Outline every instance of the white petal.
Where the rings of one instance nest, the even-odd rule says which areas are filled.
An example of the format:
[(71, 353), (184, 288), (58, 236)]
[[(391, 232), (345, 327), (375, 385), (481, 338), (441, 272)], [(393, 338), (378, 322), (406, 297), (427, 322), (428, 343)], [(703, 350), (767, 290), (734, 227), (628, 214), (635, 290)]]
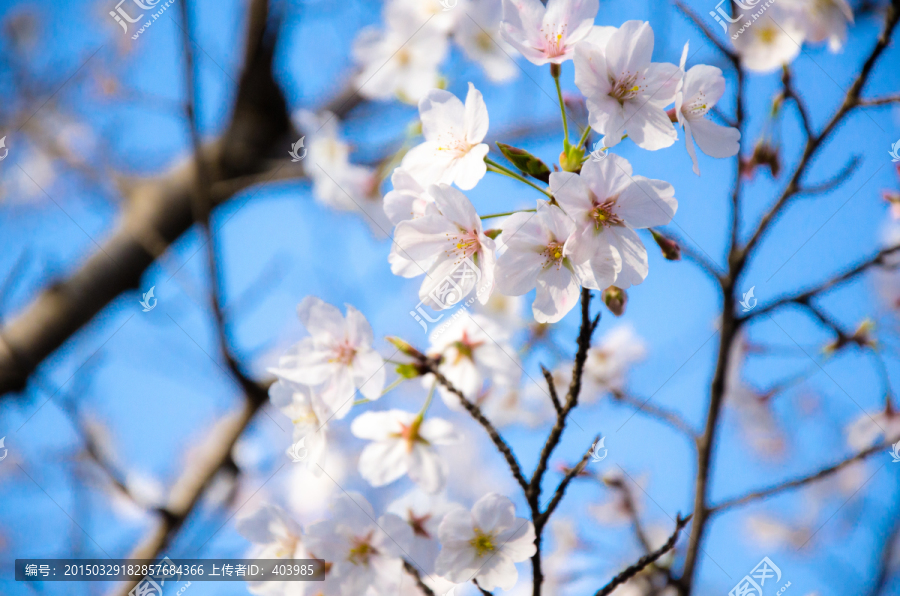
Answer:
[(487, 134), (489, 123), (488, 112), (481, 92), (470, 82), (467, 96), (465, 104), (465, 131), (466, 141), (470, 144), (477, 144), (481, 142)]
[(666, 225), (671, 221), (677, 209), (677, 201), (674, 197), (674, 188), (666, 181), (649, 179), (642, 176), (633, 176), (633, 181), (620, 195), (615, 208), (616, 214), (624, 219), (628, 226), (637, 229)]
[(739, 142), (741, 135), (738, 129), (717, 124), (705, 118), (692, 121), (692, 133), (697, 144), (704, 153), (712, 157), (719, 158), (730, 157), (738, 153), (740, 147)]

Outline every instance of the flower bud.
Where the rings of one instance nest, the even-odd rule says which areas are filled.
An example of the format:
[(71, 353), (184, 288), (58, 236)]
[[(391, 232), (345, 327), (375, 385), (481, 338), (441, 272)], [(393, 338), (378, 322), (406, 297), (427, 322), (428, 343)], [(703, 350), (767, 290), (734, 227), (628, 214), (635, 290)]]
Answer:
[(580, 172), (584, 155), (584, 150), (576, 146), (570, 146), (560, 154), (559, 158), (560, 166), (563, 171), (572, 172)]
[(622, 289), (615, 286), (608, 286), (601, 294), (602, 299), (610, 311), (616, 316), (620, 316), (624, 313), (627, 302), (627, 293)]
[(663, 255), (667, 260), (676, 261), (681, 259), (681, 250), (678, 243), (651, 229), (651, 233), (654, 239), (662, 251)]
[(416, 358), (420, 358), (424, 356), (419, 351), (404, 340), (398, 337), (393, 336), (389, 336), (385, 339), (395, 346), (403, 354)]

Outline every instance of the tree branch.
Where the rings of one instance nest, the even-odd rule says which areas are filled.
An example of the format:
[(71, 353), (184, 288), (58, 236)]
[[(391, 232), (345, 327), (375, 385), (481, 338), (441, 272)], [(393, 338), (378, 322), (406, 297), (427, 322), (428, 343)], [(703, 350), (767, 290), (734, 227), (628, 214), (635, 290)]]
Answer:
[[(540, 516), (545, 524), (563, 498), (569, 483), (583, 471), (587, 464), (588, 459), (591, 455), (590, 447), (582, 457), (578, 464), (567, 471), (563, 479), (560, 483), (545, 510)], [(601, 438), (598, 434), (594, 439), (594, 444)]]
[(827, 477), (856, 462), (864, 460), (874, 454), (889, 451), (892, 445), (888, 442), (868, 448), (833, 465), (822, 469), (814, 473), (764, 489), (752, 492), (743, 496), (729, 499), (709, 508), (710, 514), (718, 514), (725, 510), (769, 497), (791, 489), (803, 486)]
[(417, 568), (404, 558), (403, 563), (404, 569), (414, 578), (419, 589), (427, 596), (435, 596), (434, 591), (424, 583)]
[(683, 528), (690, 520), (692, 516), (690, 515), (684, 518), (679, 515), (676, 521), (676, 529), (663, 546), (649, 554), (642, 557), (634, 564), (628, 567), (614, 578), (605, 586), (596, 592), (594, 596), (607, 596), (613, 592), (617, 587), (626, 582), (642, 570), (657, 560), (674, 547), (680, 533)]
[(637, 412), (641, 412), (669, 425), (685, 434), (696, 442), (699, 434), (695, 429), (676, 412), (650, 404), (650, 400), (642, 400), (629, 395), (619, 390), (613, 390), (611, 393), (616, 402), (634, 407)]

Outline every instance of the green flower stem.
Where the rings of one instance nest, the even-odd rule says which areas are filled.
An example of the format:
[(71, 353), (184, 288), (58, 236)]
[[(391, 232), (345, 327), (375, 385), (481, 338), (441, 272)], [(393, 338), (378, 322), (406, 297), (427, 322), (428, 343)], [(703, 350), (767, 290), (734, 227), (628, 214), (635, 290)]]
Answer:
[(587, 141), (588, 137), (590, 134), (592, 130), (590, 126), (591, 125), (587, 125), (579, 141), (578, 147), (583, 147)]
[(432, 385), (430, 389), (425, 402), (422, 408), (417, 417), (420, 420), (424, 418), (424, 416), (431, 404), (437, 383), (436, 379)]
[(383, 396), (401, 384), (406, 378), (402, 376), (399, 377), (387, 387), (383, 391), (381, 395)]
[(516, 173), (509, 169), (495, 162), (487, 157), (484, 160), (488, 167), (487, 170), (504, 175), (517, 180), (526, 184), (545, 194), (548, 197), (552, 199), (552, 194), (545, 189), (535, 184), (521, 175)]
[(569, 147), (569, 134), (567, 122), (567, 116), (560, 83), (559, 76), (561, 70), (560, 66), (551, 64), (551, 73), (554, 79), (557, 91), (564, 131), (564, 147), (567, 151)]
[(499, 213), (479, 216), (482, 220), (500, 217), (507, 216), (517, 213), (526, 212), (536, 212), (536, 209), (525, 209), (527, 210), (522, 210)]

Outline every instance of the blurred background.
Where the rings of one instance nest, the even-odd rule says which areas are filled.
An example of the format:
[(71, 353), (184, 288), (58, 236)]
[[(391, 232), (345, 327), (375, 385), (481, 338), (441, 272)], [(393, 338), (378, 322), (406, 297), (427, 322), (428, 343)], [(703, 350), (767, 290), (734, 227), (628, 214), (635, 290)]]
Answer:
[[(0, 588), (4, 594), (102, 594), (122, 589), (111, 583), (16, 583), (11, 570), (14, 558), (127, 556), (160, 526), (156, 509), (166, 504), (178, 479), (204, 458), (244, 405), (244, 398), (219, 350), (203, 234), (195, 226), (178, 236), (132, 284), (39, 364), (21, 387), (6, 386), (0, 407), (0, 432), (9, 455), (0, 463)], [(0, 318), (13, 322), (46, 290), (76, 274), (124, 224), (139, 230), (141, 185), (167, 179), (192, 156), (179, 0), (134, 40), (111, 16), (113, 1), (42, 3), (6, 0), (0, 10), (0, 129), (8, 154), (0, 163)], [(729, 393), (713, 460), (712, 503), (826, 467), (859, 450), (848, 443), (848, 428), (866, 412), (880, 412), (900, 375), (900, 339), (896, 335), (900, 279), (884, 272), (864, 274), (824, 295), (817, 304), (846, 330), (872, 319), (878, 351), (854, 345), (826, 354), (832, 333), (800, 309), (782, 308), (747, 325), (734, 390)], [(222, 308), (233, 355), (247, 376), (262, 380), (281, 352), (304, 335), (295, 307), (307, 295), (356, 307), (368, 318), (384, 356), (394, 351), (382, 338), (395, 334), (424, 349), (428, 338), (412, 317), (420, 281), (391, 275), (385, 232), (360, 210), (339, 210), (314, 197), (311, 181), (289, 166), (277, 179), (240, 189), (211, 212), (217, 242)], [(695, 594), (725, 594), (766, 555), (779, 566), (792, 594), (900, 594), (898, 469), (886, 451), (810, 486), (724, 513), (712, 520), (704, 543)], [(610, 453), (573, 484), (546, 538), (546, 554), (562, 553), (552, 566), (569, 594), (590, 594), (643, 553), (617, 489), (599, 480), (606, 473), (625, 478), (643, 525), (658, 544), (672, 531), (675, 514), (692, 510), (696, 455), (683, 433), (606, 396), (576, 410), (548, 477), (553, 486), (599, 433)], [(841, 273), (894, 239), (895, 220), (883, 193), (898, 193), (898, 172), (888, 152), (900, 136), (900, 108), (891, 104), (853, 112), (831, 138), (805, 177), (812, 184), (831, 178), (855, 155), (860, 164), (840, 187), (798, 201), (773, 225), (737, 286), (763, 304)], [(290, 420), (264, 403), (163, 553), (170, 557), (242, 557), (250, 544), (235, 531), (235, 519), (268, 502), (280, 504), (305, 526), (326, 516), (329, 501), (344, 490), (363, 491), (379, 513), (413, 486), (407, 478), (374, 490), (355, 471), (362, 441), (349, 434), (349, 419), (332, 430), (324, 478), (285, 461), (291, 438)], [(363, 28), (384, 24), (381, 2), (272, 1), (273, 74), (290, 111), (348, 108), (338, 123), (354, 163), (375, 166), (401, 149), (418, 113), (409, 103), (351, 98), (357, 66), (350, 50)], [(625, 393), (677, 413), (698, 430), (704, 422), (718, 345), (716, 330), (722, 302), (716, 282), (689, 260), (666, 261), (647, 236), (651, 274), (630, 291), (626, 312), (617, 318), (594, 299), (603, 316), (594, 341), (627, 324), (644, 343), (645, 356), (628, 371)], [(562, 149), (559, 113), (550, 72), (517, 57), (510, 80), (496, 82), (455, 44), (439, 67), (448, 90), (463, 98), (470, 80), (483, 92), (490, 116), (489, 139), (521, 146), (551, 164)], [(700, 156), (701, 177), (694, 176), (682, 140), (666, 150), (648, 153), (625, 141), (616, 149), (642, 175), (672, 182), (680, 203), (671, 231), (724, 267), (735, 162)], [(249, 2), (188, 0), (198, 96), (196, 112), (203, 141), (227, 137), (245, 62)], [(839, 105), (882, 29), (884, 2), (852, 3), (856, 19), (840, 52), (813, 43), (792, 63), (793, 81), (819, 128)], [(733, 118), (735, 71), (701, 32), (670, 2), (601, 0), (597, 24), (618, 26), (628, 19), (649, 20), (656, 35), (654, 61), (678, 63), (685, 41), (691, 44), (690, 62), (722, 67), (729, 85), (718, 108)], [(577, 310), (535, 339), (529, 297), (510, 303), (518, 323), (509, 325), (524, 371), (514, 413), (544, 411), (540, 362), (552, 369), (572, 361), (579, 320)], [(445, 453), (452, 467), (447, 497), (468, 507), (487, 491), (506, 494), (527, 512), (518, 488), (480, 428), (436, 401), (434, 411), (460, 425), (467, 441)], [(781, 74), (747, 74), (745, 157), (763, 136), (789, 172), (802, 146), (802, 126), (792, 106), (772, 119), (772, 100), (781, 90)], [(482, 214), (532, 207), (539, 194), (490, 172), (468, 195)], [(527, 472), (533, 469), (551, 419), (511, 415), (501, 427)], [(786, 183), (762, 167), (745, 180), (741, 233), (751, 231)], [(900, 50), (894, 42), (876, 64), (864, 97), (898, 94)], [(426, 392), (416, 380), (403, 384), (375, 405), (417, 411)], [(247, 594), (244, 583), (193, 583), (190, 594)], [(256, 172), (271, 172), (300, 135), (286, 136)], [(708, 0), (685, 3), (724, 41)], [(570, 61), (562, 69), (563, 90), (578, 98)], [(158, 306), (144, 313), (141, 296), (153, 287)], [(519, 565), (521, 587), (528, 583), (529, 565)]]

